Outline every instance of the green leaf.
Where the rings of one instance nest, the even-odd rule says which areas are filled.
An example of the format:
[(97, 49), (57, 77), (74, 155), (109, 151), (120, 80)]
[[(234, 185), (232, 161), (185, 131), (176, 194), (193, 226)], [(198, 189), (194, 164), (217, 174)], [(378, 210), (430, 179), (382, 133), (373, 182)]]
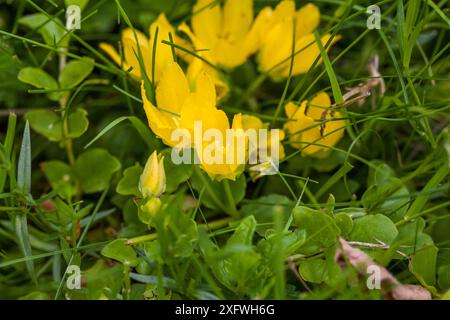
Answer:
[(50, 300), (50, 297), (47, 293), (43, 292), (36, 291), (29, 293), (17, 299), (20, 300)]
[(438, 272), (438, 283), (440, 288), (444, 290), (446, 290), (450, 288), (450, 265), (447, 265), (439, 267)]
[(72, 138), (77, 138), (84, 134), (87, 130), (89, 125), (89, 122), (87, 118), (87, 111), (81, 108), (78, 108), (77, 110), (71, 113), (68, 117), (68, 130), (67, 137)]
[(350, 163), (346, 162), (345, 162), (342, 167), (338, 170), (330, 177), (326, 180), (326, 181), (316, 193), (316, 198), (320, 198), (327, 191), (340, 180), (344, 177), (345, 177), (348, 172), (354, 168)]
[(169, 193), (175, 192), (180, 184), (186, 181), (191, 177), (193, 172), (193, 168), (191, 164), (181, 164), (177, 165), (172, 162), (171, 157), (171, 153), (172, 149), (166, 149), (161, 152), (164, 156), (164, 165), (166, 176), (166, 192)]
[(324, 65), (329, 78), (330, 82), (332, 88), (333, 96), (337, 104), (340, 104), (344, 102), (341, 90), (337, 78), (330, 61), (327, 53), (323, 46), (322, 41), (317, 31), (315, 31), (314, 34), (318, 48), (319, 48), (320, 54), (323, 60)]
[(75, 192), (75, 188), (70, 166), (62, 161), (53, 160), (41, 163), (41, 169), (43, 170), (44, 174), (52, 187), (62, 198), (69, 199)]
[(111, 178), (114, 173), (120, 169), (121, 165), (118, 159), (113, 156), (103, 149), (95, 148), (86, 151), (79, 156), (76, 161), (74, 167), (74, 172), (78, 178), (84, 192), (89, 193), (93, 193), (103, 191), (109, 187)]
[[(24, 16), (19, 19), (19, 23), (26, 26), (39, 32), (43, 38), (46, 44), (53, 46), (56, 45), (60, 47), (67, 47), (69, 40), (69, 36), (64, 36), (67, 31), (62, 27), (63, 25), (58, 18), (53, 17), (53, 22), (49, 17), (42, 13), (37, 13), (25, 16)], [(59, 24), (58, 26), (57, 21)]]
[(76, 215), (74, 209), (70, 205), (66, 203), (62, 200), (56, 197), (55, 201), (57, 216), (57, 221), (62, 227), (66, 227), (67, 226), (72, 222)]
[(303, 279), (309, 282), (316, 283), (321, 283), (325, 280), (327, 273), (327, 265), (326, 260), (318, 258), (320, 259), (310, 259), (300, 262), (299, 267), (299, 272)]
[(434, 286), (436, 282), (436, 264), (438, 249), (436, 246), (432, 245), (420, 249), (413, 255), (409, 265), (409, 269), (424, 286)]
[(29, 122), (27, 121), (25, 125), (21, 147), (19, 156), (17, 174), (17, 180), (18, 188), (23, 192), (29, 193), (31, 190), (31, 142), (30, 137)]
[[(20, 81), (33, 86), (40, 89), (53, 90), (58, 89), (58, 84), (54, 78), (43, 70), (39, 68), (30, 67), (26, 67), (21, 69), (18, 75), (18, 78)], [(47, 95), (52, 100), (57, 101), (60, 96), (60, 92), (52, 92)]]
[(10, 113), (8, 117), (8, 123), (6, 135), (5, 140), (2, 146), (4, 148), (3, 152), (4, 152), (2, 161), (4, 162), (4, 168), (0, 167), (0, 193), (3, 193), (8, 173), (7, 166), (10, 166), (10, 162), (14, 141), (16, 126), (17, 117), (14, 113)]
[(390, 245), (398, 235), (398, 231), (394, 223), (387, 217), (381, 214), (376, 214), (374, 215), (368, 215), (354, 220), (354, 226), (352, 231), (349, 236), (349, 240), (358, 241), (372, 243), (378, 243), (377, 239), (378, 240), (386, 244)]
[(346, 236), (352, 231), (353, 227), (353, 221), (351, 217), (347, 214), (343, 212), (339, 213), (334, 216), (335, 222), (338, 227), (341, 231), (342, 236)]
[[(434, 245), (433, 239), (427, 234), (423, 232), (425, 226), (425, 222), (421, 217), (412, 221), (403, 224), (397, 227), (399, 232), (392, 246), (397, 247), (399, 251), (409, 256), (413, 255), (416, 251), (420, 250), (424, 247)], [(405, 258), (399, 255), (397, 258), (403, 259)]]
[(282, 215), (282, 220), (283, 224), (287, 223), (289, 217), (291, 212), (294, 205), (290, 199), (285, 196), (279, 195), (275, 195), (264, 196), (257, 199), (248, 204), (243, 205), (241, 209), (241, 214), (244, 216), (248, 216), (253, 215), (256, 220), (258, 225), (256, 230), (260, 235), (264, 235), (268, 229), (274, 229), (273, 223), (273, 219), (274, 215), (278, 213)]
[(173, 235), (175, 240), (173, 246), (173, 257), (189, 257), (192, 255), (194, 247), (198, 239), (198, 235), (197, 224), (187, 215), (181, 212), (177, 214), (172, 215), (172, 219), (168, 220), (171, 225), (170, 227), (173, 231)]
[(124, 195), (131, 195), (138, 196), (141, 194), (138, 187), (139, 183), (140, 176), (143, 171), (143, 169), (138, 162), (133, 166), (129, 167), (124, 171), (123, 176), (119, 182), (116, 188), (117, 193)]
[(28, 230), (27, 218), (26, 214), (16, 214), (14, 222), (15, 227), (15, 231), (18, 243), (24, 257), (26, 258), (25, 263), (29, 274), (32, 280), (36, 283), (37, 281), (34, 264), (34, 262), (31, 258), (33, 255), (30, 242), (30, 236)]
[[(220, 210), (224, 210), (224, 208), (229, 202), (225, 188), (224, 182), (213, 180), (206, 174), (202, 171), (198, 170), (192, 177), (192, 184), (194, 189), (200, 193), (203, 191), (202, 202), (208, 208)], [(229, 184), (232, 196), (236, 205), (238, 203), (245, 197), (246, 183), (245, 175), (240, 175), (235, 181), (227, 180)]]
[(254, 217), (253, 216), (249, 216), (249, 217), (244, 218), (236, 229), (232, 236), (228, 239), (227, 243), (228, 247), (230, 245), (251, 245), (252, 243), (253, 234), (254, 234), (256, 227), (256, 221)]
[(307, 238), (305, 243), (306, 249), (305, 249), (308, 253), (312, 253), (316, 252), (322, 248), (326, 248), (334, 245), (337, 241), (337, 237), (340, 233), (340, 230), (337, 226), (333, 218), (327, 214), (321, 211), (302, 206), (299, 206), (293, 209), (293, 216), (297, 227), (301, 230), (305, 230)]
[(160, 146), (160, 143), (157, 138), (153, 135), (148, 126), (143, 123), (139, 118), (132, 116), (124, 116), (116, 119), (110, 123), (95, 137), (87, 144), (86, 144), (84, 148), (87, 148), (99, 139), (110, 130), (120, 123), (126, 120), (130, 121), (133, 126), (137, 131), (147, 145), (151, 150), (159, 150)]
[(60, 74), (59, 79), (60, 87), (66, 89), (75, 87), (79, 84), (93, 71), (94, 67), (94, 61), (92, 58), (84, 57), (79, 60), (73, 60), (68, 63)]
[(47, 138), (51, 141), (60, 141), (62, 138), (62, 123), (60, 117), (54, 112), (47, 110), (35, 110), (26, 113), (25, 117), (30, 123), (30, 125), (34, 130)]
[(411, 218), (420, 215), (421, 210), (423, 209), (432, 193), (431, 191), (439, 185), (439, 183), (447, 177), (450, 171), (450, 167), (445, 165), (441, 166), (429, 180), (421, 191), (421, 194), (417, 196), (413, 203), (408, 210), (406, 214), (406, 218)]
[(64, 0), (66, 7), (68, 7), (72, 5), (78, 5), (76, 6), (80, 7), (80, 10), (84, 10), (83, 9), (87, 4), (90, 1), (88, 0)]
[(369, 173), (367, 181), (367, 187), (369, 187), (373, 185), (381, 185), (389, 182), (389, 180), (396, 177), (395, 174), (394, 170), (387, 164), (382, 161), (378, 160), (374, 160), (370, 162), (374, 165), (370, 166)]
[(395, 222), (400, 221), (405, 215), (408, 209), (408, 206), (410, 202), (410, 195), (408, 190), (400, 179), (393, 177), (379, 177), (375, 180), (378, 180), (378, 184), (371, 185), (365, 192), (362, 197), (363, 206), (367, 209), (369, 213), (380, 213), (385, 215)]
[(133, 267), (136, 266), (139, 262), (138, 258), (135, 252), (132, 247), (126, 244), (127, 239), (118, 239), (113, 241), (108, 244), (102, 249), (101, 254), (106, 257), (120, 262), (125, 265)]
[(224, 259), (222, 263), (224, 282), (235, 290), (239, 294), (251, 294), (254, 290), (260, 286), (259, 282), (254, 280), (258, 278), (258, 270), (257, 266), (261, 259), (261, 256), (256, 251), (252, 244), (252, 241), (256, 227), (256, 221), (252, 215), (242, 220), (236, 229), (233, 235), (229, 238), (223, 251)]
[(124, 275), (124, 267), (120, 264), (111, 267), (103, 260), (98, 260), (95, 264), (84, 272), (86, 276), (87, 292), (87, 299), (100, 299), (105, 297), (109, 299), (116, 299), (121, 292)]
[[(282, 232), (282, 236), (281, 243), (282, 251), (286, 256), (294, 254), (305, 242), (306, 238), (306, 234), (305, 230), (296, 230), (292, 231), (286, 231)], [(259, 252), (261, 252), (264, 257), (269, 259), (276, 254), (275, 249), (276, 249), (277, 233), (273, 232), (266, 236), (258, 243), (257, 247)]]

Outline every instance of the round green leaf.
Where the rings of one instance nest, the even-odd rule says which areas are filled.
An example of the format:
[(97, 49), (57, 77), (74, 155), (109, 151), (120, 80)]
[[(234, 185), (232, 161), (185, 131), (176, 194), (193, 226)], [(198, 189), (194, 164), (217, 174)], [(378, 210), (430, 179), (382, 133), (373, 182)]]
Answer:
[(54, 112), (47, 110), (37, 110), (26, 113), (25, 117), (29, 122), (32, 129), (41, 134), (47, 138), (51, 141), (60, 141), (62, 138), (62, 125), (61, 118)]
[(60, 75), (59, 80), (61, 88), (73, 88), (79, 84), (93, 71), (94, 67), (94, 61), (92, 58), (84, 57), (79, 60), (73, 60), (68, 63), (63, 70)]
[(329, 247), (335, 244), (337, 240), (337, 236), (340, 234), (340, 230), (331, 216), (319, 210), (314, 210), (304, 206), (299, 206), (293, 209), (293, 215), (295, 223), (300, 230), (305, 230), (307, 238), (305, 244), (308, 245), (308, 252), (313, 252), (324, 247)]
[(141, 194), (138, 187), (139, 183), (140, 176), (144, 170), (143, 169), (138, 162), (133, 166), (129, 167), (124, 171), (123, 176), (119, 182), (116, 189), (117, 193), (124, 195), (131, 195), (138, 196)]
[(133, 248), (126, 244), (127, 239), (118, 239), (111, 242), (102, 249), (101, 254), (106, 257), (116, 260), (126, 265), (134, 267), (139, 263), (137, 256)]
[(70, 138), (77, 138), (81, 136), (88, 128), (89, 122), (87, 118), (87, 111), (81, 108), (78, 108), (77, 110), (71, 113), (68, 117), (68, 132), (67, 136)]
[(65, 163), (61, 161), (54, 160), (41, 163), (41, 169), (43, 170), (44, 174), (54, 190), (58, 192), (59, 195), (66, 199), (72, 196), (75, 191), (75, 187), (73, 183), (73, 179), (71, 175), (71, 170), (70, 166)]
[(82, 188), (85, 193), (93, 193), (102, 191), (109, 187), (112, 174), (120, 169), (121, 165), (117, 158), (116, 158), (103, 149), (97, 148), (88, 150), (81, 154), (77, 159), (74, 166), (74, 171), (80, 182)]
[(273, 229), (273, 218), (276, 213), (281, 213), (282, 217), (283, 224), (286, 223), (290, 215), (293, 206), (294, 206), (291, 200), (285, 196), (279, 195), (271, 195), (267, 196), (264, 196), (255, 200), (248, 204), (242, 206), (241, 211), (242, 216), (248, 216), (253, 215), (256, 220), (258, 225), (256, 230), (260, 235), (264, 235), (268, 229)]
[[(21, 69), (18, 75), (18, 79), (23, 82), (27, 84), (31, 85), (37, 88), (42, 89), (53, 90), (58, 89), (58, 84), (54, 78), (42, 69), (38, 68), (30, 67), (25, 68)], [(50, 99), (56, 101), (60, 98), (60, 92), (53, 92), (48, 94)]]
[(354, 226), (352, 231), (349, 236), (349, 240), (358, 241), (372, 243), (378, 243), (378, 240), (386, 244), (391, 244), (398, 235), (398, 231), (394, 223), (387, 217), (381, 214), (377, 214), (371, 215), (364, 216), (358, 219), (354, 220)]

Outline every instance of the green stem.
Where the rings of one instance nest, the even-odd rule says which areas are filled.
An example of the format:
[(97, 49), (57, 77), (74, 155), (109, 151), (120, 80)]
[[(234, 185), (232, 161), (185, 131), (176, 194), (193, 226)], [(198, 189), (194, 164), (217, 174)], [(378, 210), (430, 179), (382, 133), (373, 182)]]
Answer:
[(127, 265), (125, 265), (124, 268), (124, 281), (123, 296), (125, 300), (130, 300), (131, 288), (130, 271), (130, 267)]
[[(225, 226), (236, 219), (233, 217), (227, 217), (220, 219), (216, 220), (209, 223), (201, 224), (199, 225), (203, 225), (207, 226), (208, 230), (211, 231), (219, 229)], [(136, 237), (127, 240), (127, 245), (133, 245), (147, 241), (149, 241), (157, 239), (158, 235), (157, 233), (153, 233), (145, 235)]]
[(242, 106), (244, 102), (248, 100), (253, 94), (261, 85), (265, 80), (266, 80), (267, 76), (266, 74), (261, 74), (255, 79), (245, 91), (242, 96), (239, 100), (236, 105), (238, 108)]
[(236, 206), (233, 195), (230, 188), (229, 181), (226, 179), (224, 179), (223, 182), (224, 187), (228, 202), (229, 202), (230, 208), (230, 212), (233, 216), (237, 217), (239, 216), (239, 212), (237, 211)]
[(231, 214), (229, 215), (234, 215), (228, 211), (230, 210), (226, 208), (217, 196), (209, 183), (201, 171), (198, 166), (194, 166), (194, 170), (201, 180), (205, 187), (205, 189), (208, 193), (217, 206), (223, 210), (225, 212)]

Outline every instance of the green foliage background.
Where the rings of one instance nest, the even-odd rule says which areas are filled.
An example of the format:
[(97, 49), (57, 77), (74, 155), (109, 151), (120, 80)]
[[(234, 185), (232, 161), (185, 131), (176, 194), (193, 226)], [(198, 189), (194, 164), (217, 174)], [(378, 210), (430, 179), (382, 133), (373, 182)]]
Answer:
[[(245, 299), (249, 298), (328, 299), (379, 299), (385, 297), (379, 290), (367, 290), (365, 277), (349, 266), (343, 269), (334, 261), (339, 236), (349, 241), (384, 245), (362, 248), (403, 283), (418, 284), (428, 289), (435, 298), (443, 298), (450, 287), (450, 227), (449, 200), (450, 136), (448, 131), (450, 99), (449, 10), (447, 1), (396, 0), (370, 1), (315, 0), (322, 12), (321, 31), (337, 33), (343, 37), (330, 51), (330, 65), (323, 64), (304, 75), (291, 78), (285, 101), (301, 101), (322, 90), (335, 93), (357, 85), (368, 78), (366, 67), (369, 58), (377, 53), (387, 90), (383, 98), (377, 92), (362, 105), (351, 104), (346, 111), (350, 124), (345, 135), (327, 159), (308, 158), (286, 145), (288, 157), (280, 166), (281, 173), (252, 182), (246, 174), (230, 184), (232, 197), (227, 197), (223, 184), (212, 181), (194, 165), (174, 166), (166, 155), (167, 191), (162, 197), (163, 209), (151, 230), (139, 218), (137, 181), (147, 158), (153, 150), (169, 153), (148, 128), (139, 97), (139, 86), (97, 49), (99, 42), (117, 43), (125, 24), (114, 1), (64, 1), (83, 5), (82, 29), (63, 39), (59, 23), (64, 20), (65, 3), (60, 0), (0, 0), (0, 299), (23, 299)], [(254, 58), (230, 73), (231, 94), (219, 107), (231, 114), (238, 112), (258, 115), (266, 121), (271, 121), (286, 84), (259, 76)], [(193, 1), (161, 0), (119, 0), (121, 5), (135, 27), (143, 31), (163, 11), (174, 25), (189, 20)], [(372, 4), (380, 5), (382, 14), (381, 30), (367, 30), (365, 9)], [(82, 289), (68, 290), (66, 268), (69, 264), (81, 266)], [(62, 38), (61, 44), (68, 43), (67, 65), (60, 71), (57, 42)], [(255, 1), (256, 10), (278, 1)]]

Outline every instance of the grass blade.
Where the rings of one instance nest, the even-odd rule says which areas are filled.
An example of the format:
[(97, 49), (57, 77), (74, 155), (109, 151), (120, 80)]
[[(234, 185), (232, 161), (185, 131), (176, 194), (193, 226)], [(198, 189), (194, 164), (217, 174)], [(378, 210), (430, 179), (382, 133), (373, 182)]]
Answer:
[(319, 50), (327, 73), (330, 80), (330, 82), (332, 89), (333, 94), (336, 104), (340, 104), (344, 102), (341, 90), (335, 73), (330, 61), (327, 53), (324, 48), (320, 37), (317, 31), (314, 33)]
[(31, 148), (30, 133), (29, 124), (27, 120), (25, 127), (20, 151), (18, 165), (17, 178), (17, 182), (19, 189), (23, 192), (29, 193), (31, 189)]
[(29, 237), (27, 221), (27, 217), (25, 213), (15, 215), (15, 230), (18, 242), (22, 252), (24, 256), (27, 260), (25, 261), (28, 272), (33, 282), (37, 283), (37, 280), (33, 261), (28, 259), (28, 258), (33, 256)]
[(14, 141), (17, 115), (10, 113), (8, 119), (8, 124), (4, 146), (4, 157), (3, 161), (7, 164), (6, 168), (0, 167), (0, 193), (4, 192), (4, 188), (8, 171), (7, 167), (10, 165), (11, 153)]
[[(31, 190), (31, 145), (29, 124), (26, 120), (19, 157), (17, 176), (17, 180), (18, 188), (23, 192), (28, 194)], [(26, 213), (16, 214), (14, 220), (15, 226), (15, 230), (19, 245), (25, 258), (32, 256), (32, 252), (28, 230), (27, 219)], [(26, 260), (26, 265), (28, 272), (35, 283), (37, 282), (33, 260)]]
[(151, 150), (155, 150), (159, 149), (160, 144), (158, 140), (152, 134), (149, 129), (139, 118), (132, 116), (122, 116), (113, 121), (100, 131), (100, 133), (95, 137), (87, 144), (83, 147), (86, 149), (117, 125), (122, 122), (126, 120), (130, 121), (139, 134), (147, 145)]

